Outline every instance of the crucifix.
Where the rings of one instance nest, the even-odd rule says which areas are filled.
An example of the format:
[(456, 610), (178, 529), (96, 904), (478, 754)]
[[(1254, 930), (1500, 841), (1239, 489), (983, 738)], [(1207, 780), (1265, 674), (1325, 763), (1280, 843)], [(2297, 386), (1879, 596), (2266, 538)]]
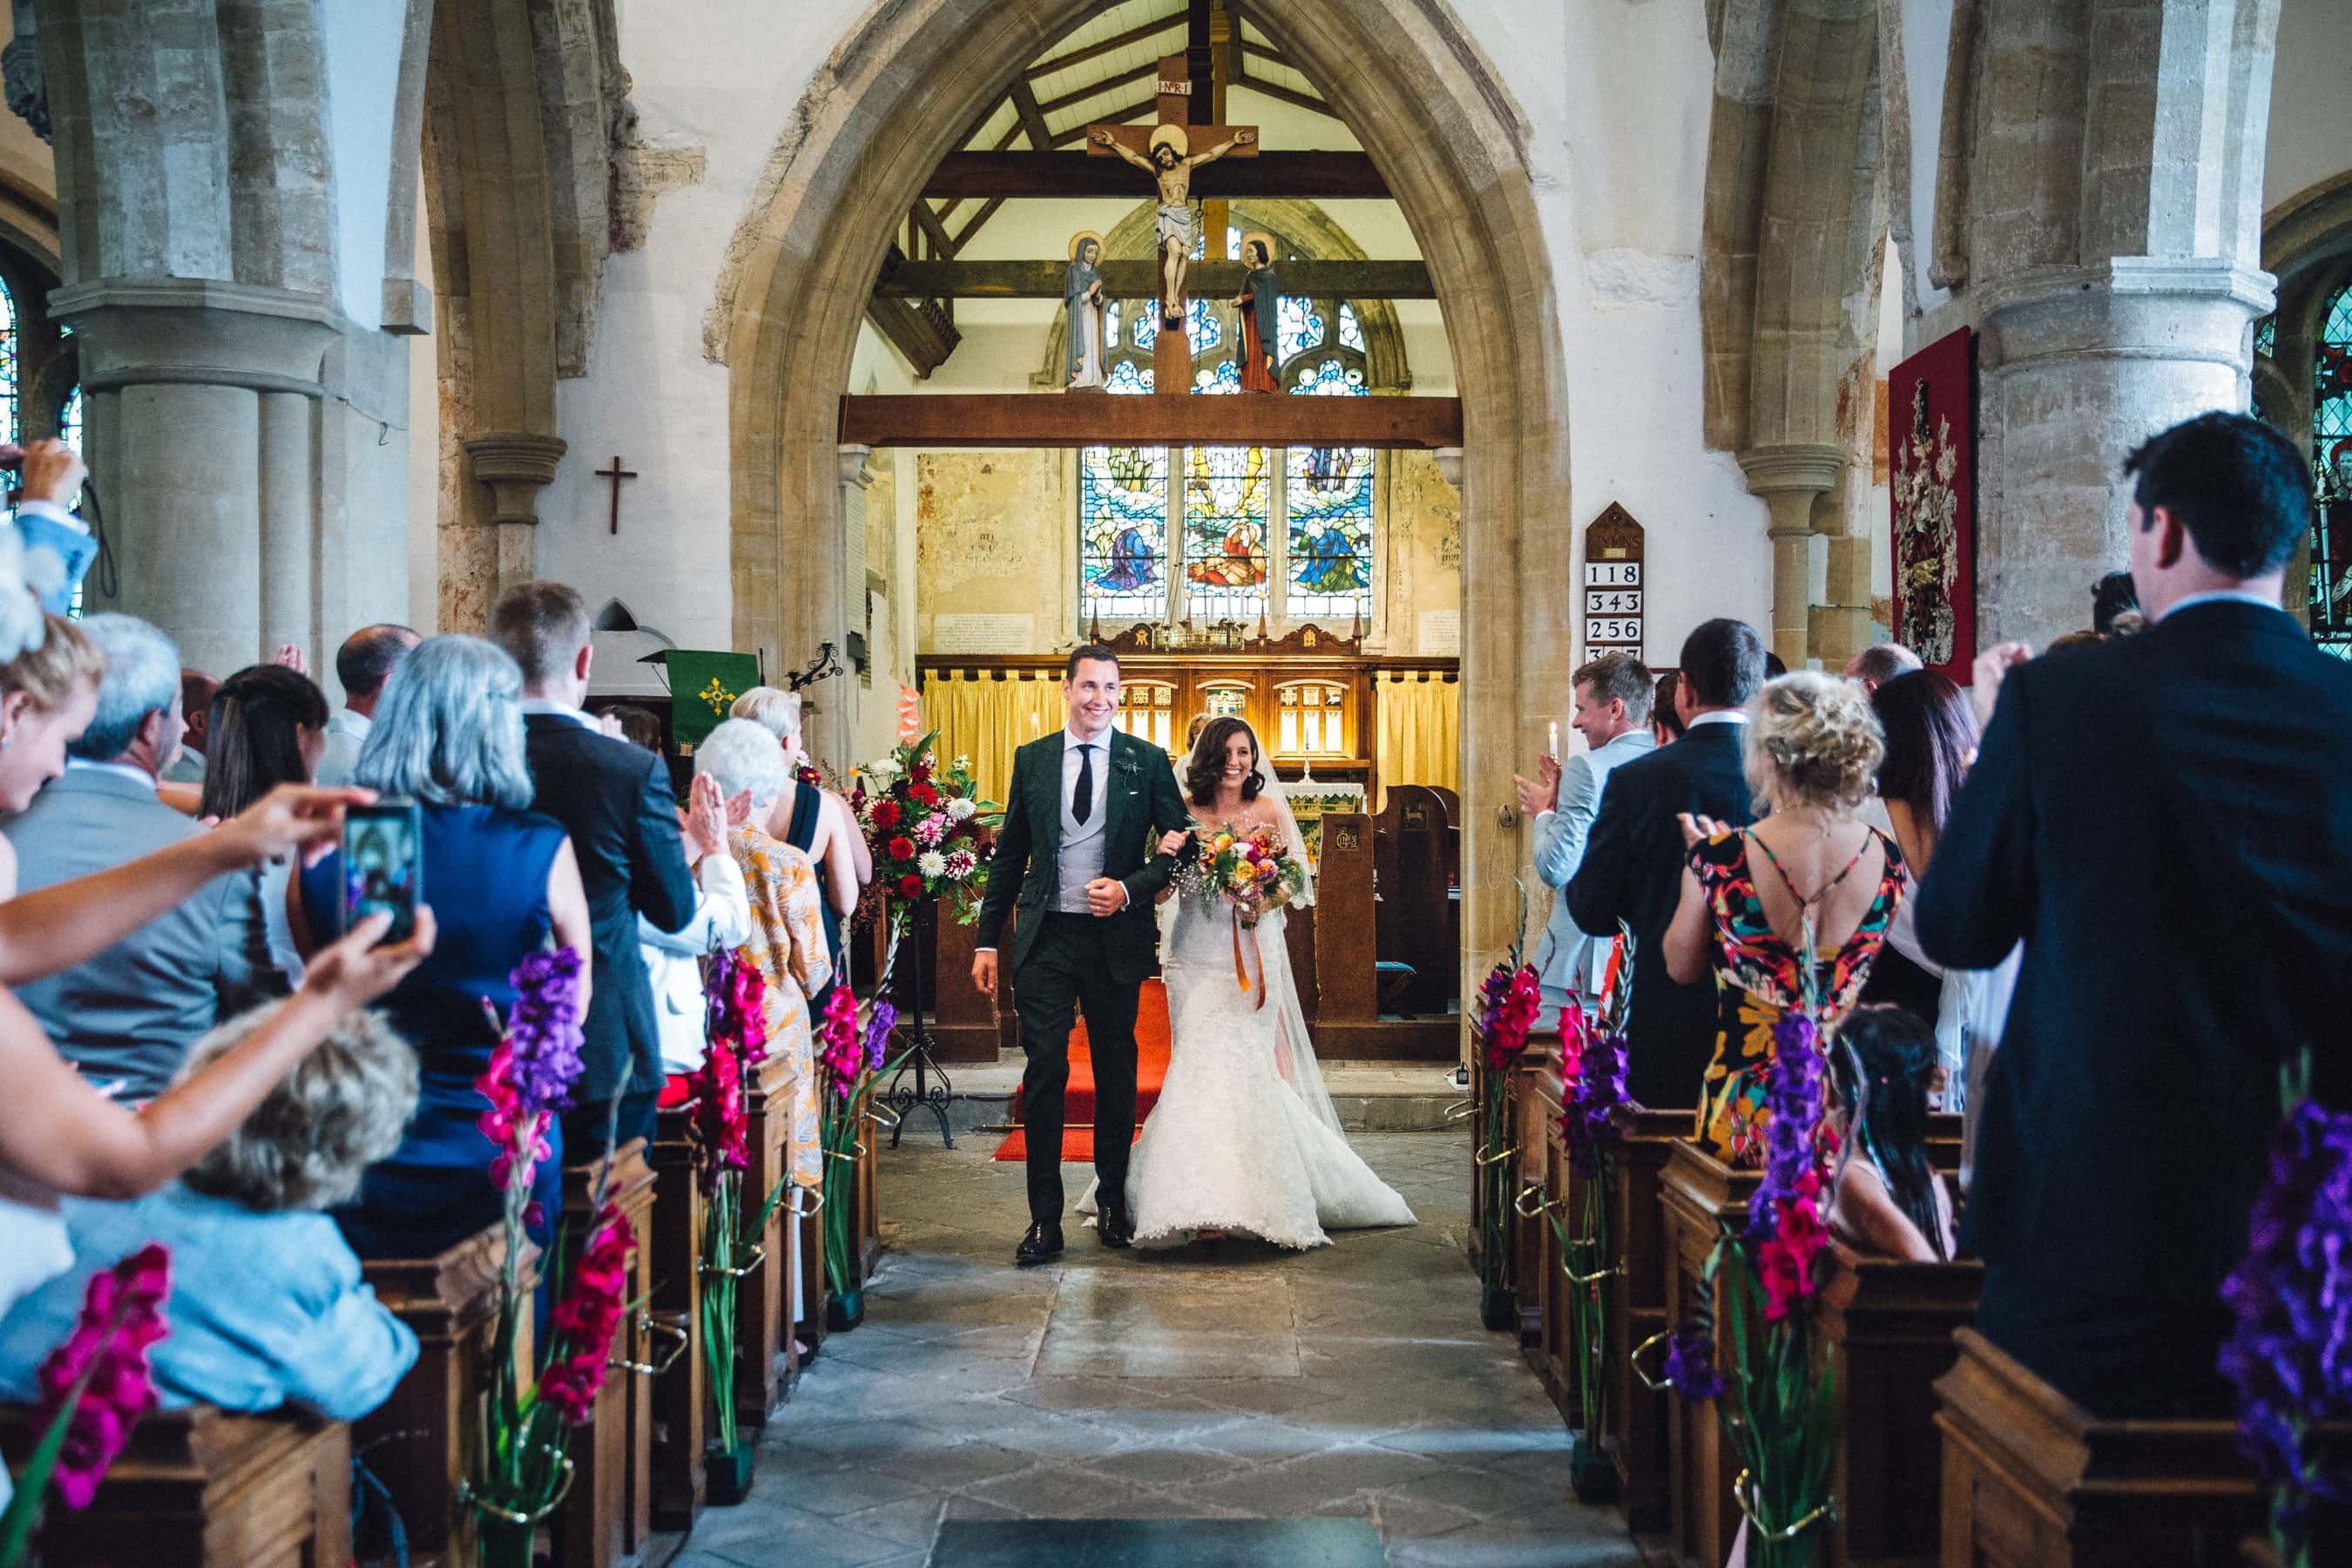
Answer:
[[(1088, 153), (1099, 156), (1117, 156), (1152, 175), (1158, 185), (1157, 237), (1161, 270), (1161, 330), (1155, 349), (1154, 392), (1181, 395), (1190, 389), (1190, 353), (1171, 353), (1184, 346), (1184, 276), (1195, 237), (1189, 198), (1192, 169), (1227, 156), (1255, 156), (1256, 128), (1188, 122), (1193, 86), (1185, 55), (1164, 56), (1159, 64), (1158, 124), (1150, 127), (1096, 124), (1088, 126)], [(1223, 229), (1213, 236), (1222, 260)]]
[(612, 483), (612, 491), (609, 532), (616, 536), (621, 480), (637, 478), (636, 471), (622, 468), (621, 458), (617, 454), (613, 458), (611, 468), (593, 470), (597, 477), (609, 479)]

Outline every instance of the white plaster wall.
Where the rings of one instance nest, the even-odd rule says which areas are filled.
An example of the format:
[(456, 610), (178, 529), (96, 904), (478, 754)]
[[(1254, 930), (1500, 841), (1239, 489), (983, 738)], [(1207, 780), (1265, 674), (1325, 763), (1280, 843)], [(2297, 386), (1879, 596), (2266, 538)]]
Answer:
[(341, 309), (354, 323), (370, 328), (381, 325), (382, 289), (395, 101), (407, 7), (383, 0), (321, 0), (319, 14), (334, 167), (337, 264)]
[[(1699, 7), (1681, 0), (1584, 0), (1567, 7), (1514, 0), (1454, 0), (1458, 16), (1530, 123), (1529, 155), (1561, 316), (1524, 329), (1560, 334), (1569, 368), (1574, 512), (1580, 526), (1615, 499), (1648, 526), (1654, 576), (1649, 656), (1670, 662), (1691, 625), (1724, 613), (1762, 623), (1769, 600), (1764, 516), (1728, 456), (1703, 449), (1696, 258), (1711, 65)], [(817, 66), (866, 9), (862, 0), (710, 1), (687, 17), (671, 3), (619, 0), (620, 49), (648, 142), (709, 149), (705, 182), (662, 195), (646, 247), (610, 260), (589, 376), (560, 386), (560, 431), (571, 447), (541, 502), (539, 571), (575, 583), (593, 604), (615, 594), (687, 646), (724, 646), (729, 635), (725, 368), (702, 359), (700, 331), (718, 267), (768, 155)], [(1015, 302), (960, 309), (967, 347), (926, 385), (941, 390), (994, 380), (998, 354), (1034, 369), (1047, 310)], [(1453, 379), (1433, 304), (1403, 310), (1418, 390), (1445, 392)], [(1333, 211), (1373, 256), (1407, 253), (1393, 208), (1335, 202)], [(1264, 101), (1241, 102), (1277, 145), (1348, 145), (1341, 128), (1304, 114), (1298, 134)], [(606, 484), (590, 474), (618, 451), (644, 477), (625, 486), (620, 536), (605, 533)], [(905, 370), (885, 349), (861, 350), (859, 375)], [(898, 504), (908, 518), (913, 489), (902, 466)], [(1575, 563), (1556, 563), (1562, 593), (1573, 591)], [(972, 255), (993, 255), (992, 224)], [(1117, 204), (1067, 204), (1118, 216)]]
[[(408, 625), (427, 637), (438, 631), (438, 519), (441, 493), (439, 472), (442, 430), (437, 342), (433, 335), (413, 337), (409, 360), (407, 480), (408, 513)], [(415, 254), (412, 276), (428, 290), (435, 288), (428, 223), (424, 197), (425, 182), (421, 174), (416, 183)], [(441, 302), (436, 298), (436, 327)]]
[(1934, 243), (1934, 215), (1953, 0), (1901, 0), (1901, 46), (1908, 110), (1911, 242), (1907, 257), (1914, 295), (1921, 311), (1935, 310), (1951, 299), (1950, 292), (1928, 282)]
[[(1718, 615), (1766, 625), (1769, 605), (1769, 552), (1763, 504), (1748, 493), (1733, 456), (1704, 448), (1698, 280), (1706, 148), (1713, 68), (1701, 7), (1671, 0), (1591, 0), (1555, 11), (1497, 0), (1456, 0), (1492, 60), (1501, 67), (1534, 131), (1530, 146), (1538, 203), (1555, 273), (1570, 382), (1571, 497), (1580, 553), (1583, 529), (1613, 500), (1643, 523), (1649, 571), (1646, 659), (1672, 664), (1691, 627)], [(1559, 563), (1559, 587), (1580, 610), (1580, 563)]]
[(2352, 0), (2283, 0), (2279, 18), (2265, 166), (2263, 205), (2267, 210), (2352, 166)]

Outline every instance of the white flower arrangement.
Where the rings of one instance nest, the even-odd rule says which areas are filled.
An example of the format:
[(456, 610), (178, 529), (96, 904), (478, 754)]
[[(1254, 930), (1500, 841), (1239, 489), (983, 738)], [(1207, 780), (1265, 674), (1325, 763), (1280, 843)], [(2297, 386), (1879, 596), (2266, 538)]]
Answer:
[(950, 818), (954, 821), (961, 821), (970, 818), (977, 809), (975, 804), (971, 798), (960, 796), (950, 799), (945, 806)]
[(946, 856), (936, 850), (924, 851), (918, 858), (917, 865), (920, 874), (926, 878), (938, 878), (946, 874), (948, 862)]

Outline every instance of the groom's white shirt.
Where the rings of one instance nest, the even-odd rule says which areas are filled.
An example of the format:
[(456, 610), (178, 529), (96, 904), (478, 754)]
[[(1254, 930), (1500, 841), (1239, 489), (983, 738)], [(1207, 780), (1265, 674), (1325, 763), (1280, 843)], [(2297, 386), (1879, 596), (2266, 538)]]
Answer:
[[(1061, 841), (1057, 853), (1057, 888), (1053, 908), (1056, 912), (1089, 914), (1086, 888), (1103, 875), (1107, 845), (1106, 829), (1110, 729), (1089, 740), (1065, 727), (1060, 806)], [(1089, 820), (1078, 824), (1071, 809), (1085, 748), (1093, 748)]]

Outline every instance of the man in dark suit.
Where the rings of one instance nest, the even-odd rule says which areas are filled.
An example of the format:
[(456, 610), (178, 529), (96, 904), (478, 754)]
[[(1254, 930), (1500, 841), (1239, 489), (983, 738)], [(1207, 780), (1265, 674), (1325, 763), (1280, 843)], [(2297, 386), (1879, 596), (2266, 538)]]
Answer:
[(2219, 1283), (2243, 1251), (2266, 1139), (2279, 1120), (2279, 1066), (2309, 1047), (2322, 1096), (2341, 1104), (2348, 1060), (2342, 1041), (2352, 942), (2352, 667), (2321, 654), (2280, 605), (2284, 563), (2311, 524), (2310, 479), (2302, 453), (2268, 426), (2240, 415), (2208, 414), (2157, 436), (2125, 461), (2137, 484), (2127, 516), (2131, 566), (2150, 630), (2032, 662), (2012, 644), (1979, 659), (1978, 681), (1999, 683), (1998, 706), (1916, 900), (1917, 933), (1931, 957), (1953, 967), (1989, 968), (2023, 941), (2021, 974), (1982, 1102), (1968, 1227), (1987, 1268), (1977, 1326), (1989, 1338), (2096, 1415), (2150, 1415), (2220, 1404), (2214, 1353), (2227, 1324)]
[(1154, 964), (1154, 901), (1176, 868), (1175, 856), (1156, 852), (1160, 834), (1193, 826), (1166, 753), (1114, 728), (1120, 679), (1116, 653), (1088, 644), (1070, 654), (1062, 688), (1067, 716), (1066, 730), (1019, 747), (979, 923), (972, 979), (983, 994), (996, 994), (999, 944), (1007, 917), (1019, 911), (1011, 960), (1026, 1059), (1021, 1099), (1032, 1224), (1015, 1251), (1019, 1265), (1041, 1263), (1063, 1250), (1061, 1160), (1070, 1032), (1076, 1012), (1085, 1016), (1095, 1085), (1095, 1138), (1099, 1238), (1106, 1247), (1126, 1247), (1133, 1237), (1125, 1185), (1137, 1112), (1137, 1049), (1134, 1036), (1140, 988)]
[(601, 1150), (618, 1099), (617, 1142), (654, 1135), (655, 1100), (664, 1082), (653, 996), (638, 936), (638, 914), (667, 933), (681, 930), (693, 916), (697, 893), (681, 841), (677, 805), (664, 760), (604, 731), (581, 708), (590, 682), (592, 623), (583, 599), (566, 584), (541, 581), (517, 587), (497, 602), (490, 618), (491, 636), (521, 666), (528, 756), (536, 791), (532, 807), (564, 825), (573, 847), (592, 916), (592, 988), (583, 1050), (583, 1070), (562, 1123), (568, 1160), (581, 1161)]
[(1580, 869), (1563, 891), (1577, 926), (1596, 936), (1613, 936), (1622, 921), (1631, 927), (1634, 948), (1628, 1045), (1627, 1092), (1643, 1105), (1665, 1109), (1696, 1105), (1714, 1044), (1717, 993), (1712, 975), (1693, 985), (1678, 985), (1665, 969), (1662, 942), (1680, 898), (1686, 852), (1678, 818), (1685, 812), (1738, 826), (1752, 821), (1749, 789), (1743, 767), (1748, 704), (1764, 681), (1765, 652), (1755, 628), (1735, 619), (1715, 619), (1696, 627), (1683, 645), (1674, 704), (1686, 729), (1681, 739), (1610, 773)]

